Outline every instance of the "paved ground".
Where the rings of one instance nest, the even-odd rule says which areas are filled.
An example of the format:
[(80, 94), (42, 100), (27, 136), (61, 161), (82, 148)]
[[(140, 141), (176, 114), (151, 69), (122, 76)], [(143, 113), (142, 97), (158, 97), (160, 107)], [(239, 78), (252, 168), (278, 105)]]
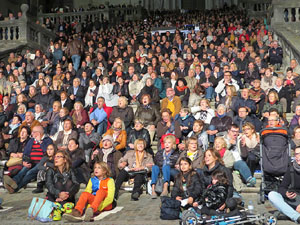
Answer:
[[(130, 193), (126, 192), (121, 195), (119, 199), (118, 206), (122, 206), (125, 208), (117, 214), (112, 214), (105, 218), (101, 222), (97, 221), (89, 224), (114, 225), (170, 225), (179, 224), (179, 221), (164, 221), (159, 219), (159, 215), (160, 199), (152, 200), (149, 195), (142, 195), (139, 201), (135, 202), (130, 201)], [(0, 190), (0, 195), (4, 200), (3, 206), (10, 206), (14, 207), (10, 210), (5, 212), (0, 212), (0, 225), (12, 225), (19, 224), (17, 225), (30, 224), (42, 224), (35, 221), (31, 221), (27, 219), (27, 210), (30, 204), (31, 200), (34, 196), (43, 197), (45, 196), (45, 193), (34, 195), (31, 193), (32, 189), (21, 190), (21, 192), (16, 194), (10, 195), (3, 189)], [(246, 193), (248, 194), (243, 194), (246, 204), (251, 200), (254, 202), (256, 212), (264, 213), (265, 212), (271, 212), (274, 210), (268, 202), (263, 205), (256, 205), (256, 194)], [(288, 221), (280, 221), (276, 224), (283, 225), (290, 225), (295, 223)], [(71, 224), (64, 221), (56, 222), (54, 224)]]

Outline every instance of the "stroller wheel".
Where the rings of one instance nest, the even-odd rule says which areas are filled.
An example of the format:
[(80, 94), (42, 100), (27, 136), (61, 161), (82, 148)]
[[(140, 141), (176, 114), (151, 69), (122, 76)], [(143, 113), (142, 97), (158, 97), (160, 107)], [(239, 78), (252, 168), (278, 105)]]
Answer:
[(277, 218), (273, 215), (269, 214), (265, 214), (265, 220), (264, 224), (269, 225), (276, 225), (277, 223)]
[(197, 221), (198, 221), (196, 214), (191, 210), (187, 210), (183, 212), (182, 215), (182, 225), (197, 225)]

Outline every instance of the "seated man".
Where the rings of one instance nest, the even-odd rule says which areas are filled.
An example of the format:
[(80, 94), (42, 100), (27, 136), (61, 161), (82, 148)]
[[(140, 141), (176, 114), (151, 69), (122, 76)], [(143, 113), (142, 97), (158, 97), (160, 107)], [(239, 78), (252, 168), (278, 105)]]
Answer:
[(27, 143), (24, 150), (23, 157), (23, 167), (21, 171), (17, 175), (12, 178), (7, 175), (4, 176), (4, 183), (5, 187), (9, 192), (11, 194), (16, 192), (29, 183), (29, 182), (37, 177), (38, 169), (39, 165), (38, 165), (43, 156), (46, 152), (46, 150), (49, 144), (52, 144), (52, 139), (44, 135), (44, 130), (42, 126), (39, 125), (32, 128), (32, 137)]
[(175, 97), (175, 92), (173, 88), (167, 88), (166, 93), (167, 97), (163, 99), (162, 98), (161, 105), (161, 110), (168, 108), (172, 113), (172, 117), (174, 118), (179, 112), (181, 108), (181, 102), (180, 97), (176, 96)]
[(294, 161), (287, 170), (277, 192), (272, 190), (268, 195), (269, 200), (273, 205), (276, 208), (281, 212), (287, 216), (292, 220), (299, 224), (300, 222), (300, 200), (299, 196), (300, 190), (300, 170), (298, 169), (300, 166), (300, 149), (298, 146), (295, 150), (295, 159)]
[(108, 117), (106, 112), (103, 107), (104, 105), (104, 98), (102, 97), (98, 97), (97, 102), (98, 107), (90, 114), (90, 120), (92, 124), (96, 127), (97, 127), (97, 131), (100, 135), (101, 136), (105, 133), (107, 129), (107, 125)]
[(251, 117), (247, 114), (249, 114), (248, 108), (245, 106), (240, 106), (238, 110), (238, 115), (233, 118), (233, 123), (238, 125), (240, 130), (240, 134), (242, 131), (242, 126), (247, 122), (248, 122), (252, 123), (255, 127), (256, 132), (259, 132), (261, 128), (261, 121), (258, 119), (253, 115), (253, 117)]
[(255, 114), (257, 109), (256, 106), (255, 102), (251, 99), (250, 100), (249, 89), (245, 88), (241, 90), (241, 97), (238, 98), (233, 107), (234, 110), (236, 114), (238, 113), (238, 109), (242, 106), (245, 106), (248, 110), (249, 115), (251, 114)]

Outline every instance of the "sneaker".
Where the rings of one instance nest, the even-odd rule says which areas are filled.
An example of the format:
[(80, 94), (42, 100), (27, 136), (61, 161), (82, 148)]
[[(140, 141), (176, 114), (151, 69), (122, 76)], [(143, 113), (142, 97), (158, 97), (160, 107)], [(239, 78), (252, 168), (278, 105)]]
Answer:
[(5, 183), (4, 182), (4, 186), (7, 191), (11, 194), (13, 194), (15, 192), (13, 188), (7, 184)]
[(248, 179), (247, 183), (247, 187), (255, 187), (256, 183), (256, 178), (254, 177), (252, 177)]
[(6, 175), (3, 177), (4, 183), (8, 185), (14, 189), (17, 189), (18, 187), (17, 183), (9, 176)]
[(90, 222), (93, 217), (94, 211), (93, 213), (93, 209), (90, 207), (86, 209), (84, 219), (85, 222)]
[(80, 212), (76, 209), (73, 209), (71, 213), (65, 213), (63, 216), (65, 219), (71, 222), (82, 222), (83, 220), (83, 219)]
[(136, 192), (131, 195), (131, 200), (134, 201), (138, 201), (139, 200), (139, 196), (140, 196), (139, 192)]
[(157, 199), (157, 195), (155, 191), (153, 194), (152, 192), (151, 199)]
[(163, 190), (163, 191), (160, 196), (168, 196), (169, 192), (168, 194), (168, 190)]

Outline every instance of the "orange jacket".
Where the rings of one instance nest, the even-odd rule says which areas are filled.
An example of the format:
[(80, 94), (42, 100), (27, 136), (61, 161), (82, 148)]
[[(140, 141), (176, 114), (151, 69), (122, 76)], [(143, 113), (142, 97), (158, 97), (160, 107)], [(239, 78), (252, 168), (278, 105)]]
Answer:
[[(118, 150), (124, 149), (126, 148), (127, 134), (125, 130), (122, 130), (119, 135), (116, 139), (115, 142), (117, 142), (120, 144), (116, 145), (115, 149)], [(111, 135), (113, 138), (113, 129), (109, 129), (104, 135), (104, 136), (107, 135)], [(103, 147), (103, 143), (101, 139), (100, 145), (99, 145), (101, 149)]]

